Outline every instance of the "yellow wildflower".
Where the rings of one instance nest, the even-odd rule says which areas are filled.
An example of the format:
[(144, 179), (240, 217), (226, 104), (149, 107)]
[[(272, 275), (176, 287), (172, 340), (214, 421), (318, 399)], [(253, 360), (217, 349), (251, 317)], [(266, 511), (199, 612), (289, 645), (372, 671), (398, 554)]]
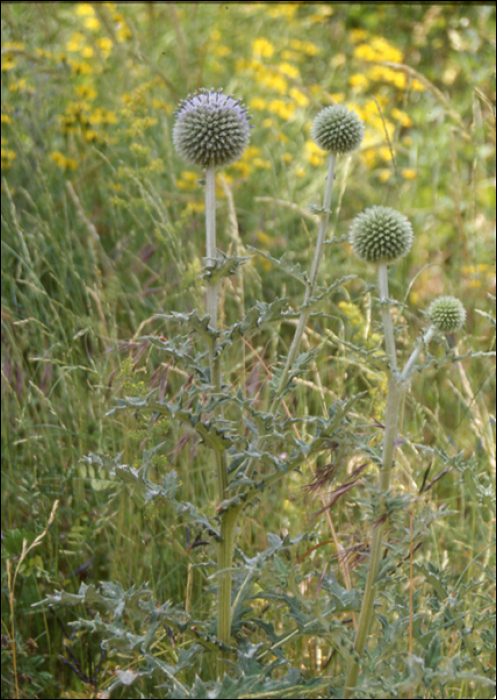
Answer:
[(271, 168), (271, 163), (267, 160), (257, 157), (258, 158), (254, 158), (253, 163), (254, 167), (267, 170)]
[(299, 78), (300, 76), (300, 72), (297, 67), (291, 64), (285, 62), (280, 64), (279, 67), (282, 72), (292, 78)]
[(267, 11), (269, 16), (273, 18), (284, 17), (288, 19), (288, 20), (292, 20), (299, 6), (295, 3), (289, 3), (279, 2), (277, 3), (271, 3)]
[(17, 61), (15, 60), (11, 54), (9, 54), (2, 57), (1, 62), (1, 70), (4, 71), (8, 71), (13, 69), (17, 65)]
[(273, 112), (278, 116), (285, 120), (290, 119), (293, 115), (295, 111), (295, 104), (287, 103), (282, 100), (272, 100), (268, 105), (269, 110)]
[(362, 29), (352, 29), (349, 34), (349, 38), (352, 43), (363, 42), (367, 39), (368, 35), (368, 32)]
[(85, 38), (83, 34), (79, 32), (75, 32), (70, 39), (66, 44), (66, 50), (70, 52), (80, 52), (81, 48), (85, 41)]
[(10, 168), (13, 160), (17, 157), (15, 152), (10, 149), (4, 149), (2, 146), (1, 151), (1, 166), (4, 171)]
[(252, 50), (254, 55), (260, 57), (267, 58), (271, 57), (274, 53), (274, 46), (267, 39), (261, 38), (257, 38), (252, 43)]
[(62, 169), (67, 169), (76, 170), (78, 166), (77, 162), (73, 158), (68, 158), (59, 151), (55, 151), (50, 154), (50, 158), (56, 165)]
[(92, 31), (98, 31), (101, 27), (100, 21), (95, 17), (89, 17), (84, 21), (84, 26), (88, 29)]
[(314, 141), (309, 140), (305, 142), (305, 146), (306, 156), (307, 160), (313, 165), (317, 166), (322, 165), (323, 161), (324, 161), (325, 151), (319, 148)]
[(400, 122), (402, 126), (407, 127), (412, 127), (413, 123), (409, 116), (404, 112), (397, 108), (393, 108), (391, 112), (392, 117), (396, 119)]
[(95, 11), (92, 5), (88, 3), (79, 3), (76, 8), (76, 14), (80, 16), (94, 16), (95, 12)]
[(289, 92), (290, 97), (297, 103), (297, 105), (305, 107), (309, 104), (309, 98), (300, 90), (296, 88), (291, 88)]
[(190, 171), (183, 171), (180, 177), (177, 181), (178, 188), (188, 191), (194, 190), (198, 188), (198, 183), (199, 177), (198, 173)]
[(290, 47), (295, 50), (300, 52), (305, 53), (310, 56), (316, 55), (320, 50), (314, 43), (307, 41), (302, 41), (298, 39), (292, 39), (290, 42)]
[(214, 47), (213, 51), (214, 55), (218, 56), (219, 57), (224, 57), (228, 56), (232, 53), (231, 49), (227, 46), (223, 45), (219, 45)]
[(401, 173), (404, 179), (407, 179), (412, 180), (417, 178), (417, 172), (413, 169), (407, 168), (401, 169)]
[(76, 87), (75, 91), (77, 95), (83, 99), (93, 100), (97, 97), (97, 93), (94, 88), (89, 86), (83, 85)]
[(361, 74), (353, 74), (349, 79), (349, 84), (353, 87), (360, 89), (366, 89), (369, 85), (369, 81), (364, 74), (360, 73)]
[(367, 43), (359, 44), (354, 50), (353, 54), (357, 58), (373, 62), (381, 62), (386, 61), (398, 63), (403, 60), (403, 55), (401, 51), (392, 45), (382, 37), (374, 37)]
[(260, 98), (253, 98), (253, 99), (249, 101), (249, 107), (254, 110), (264, 110), (266, 107), (266, 102), (264, 99)]
[(107, 37), (101, 37), (96, 40), (96, 42), (98, 46), (104, 54), (108, 54), (110, 53), (113, 46), (113, 43), (111, 39)]

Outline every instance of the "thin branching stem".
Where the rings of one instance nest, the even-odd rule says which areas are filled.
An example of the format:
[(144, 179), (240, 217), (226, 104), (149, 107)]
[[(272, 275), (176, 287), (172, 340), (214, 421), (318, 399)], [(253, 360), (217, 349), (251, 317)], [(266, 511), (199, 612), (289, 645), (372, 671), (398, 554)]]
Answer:
[(309, 279), (304, 298), (303, 307), (288, 355), (270, 411), (271, 413), (275, 413), (278, 409), (281, 400), (281, 396), (288, 379), (288, 376), (298, 353), (303, 334), (311, 312), (310, 302), (315, 291), (319, 268), (323, 255), (326, 234), (329, 218), (333, 183), (335, 172), (336, 154), (331, 153), (329, 159), (325, 191), (323, 201), (323, 205), (315, 252)]

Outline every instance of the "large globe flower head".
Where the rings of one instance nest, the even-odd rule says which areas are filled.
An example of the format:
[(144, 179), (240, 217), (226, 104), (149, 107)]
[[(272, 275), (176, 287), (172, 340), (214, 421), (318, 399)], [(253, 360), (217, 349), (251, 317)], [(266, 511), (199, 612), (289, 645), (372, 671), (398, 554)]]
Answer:
[(353, 221), (349, 234), (349, 240), (356, 255), (364, 261), (376, 263), (390, 263), (399, 258), (404, 256), (410, 251), (413, 240), (413, 230), (411, 224), (407, 218), (392, 208), (381, 206), (373, 206), (357, 216)]
[(364, 136), (365, 128), (362, 121), (355, 112), (342, 105), (326, 107), (318, 113), (312, 124), (311, 135), (313, 139), (319, 147), (326, 151), (337, 154), (347, 154), (357, 149), (361, 143)]
[(226, 166), (238, 160), (249, 143), (251, 126), (248, 121), (247, 110), (239, 101), (221, 91), (201, 90), (181, 102), (175, 114), (176, 120), (173, 129), (173, 141), (177, 150), (182, 157), (204, 169)]
[(453, 296), (442, 296), (432, 302), (428, 310), (428, 316), (433, 326), (438, 330), (445, 333), (452, 333), (460, 329), (464, 324), (466, 317), (466, 311), (461, 301)]

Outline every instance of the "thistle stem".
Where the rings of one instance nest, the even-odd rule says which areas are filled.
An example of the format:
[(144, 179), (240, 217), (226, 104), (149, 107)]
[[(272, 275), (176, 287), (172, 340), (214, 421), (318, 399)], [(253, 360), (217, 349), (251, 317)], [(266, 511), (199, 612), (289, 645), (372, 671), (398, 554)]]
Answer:
[(388, 306), (388, 281), (386, 265), (380, 265), (378, 270), (380, 299), (382, 306), (382, 318), (386, 349), (389, 361), (388, 382), (388, 395), (385, 422), (385, 430), (382, 451), (382, 463), (379, 480), (380, 506), (370, 549), (369, 567), (354, 646), (354, 654), (350, 654), (343, 697), (347, 699), (353, 697), (360, 668), (360, 658), (363, 654), (372, 621), (382, 549), (382, 540), (388, 517), (387, 504), (386, 499), (390, 484), (390, 478), (394, 455), (398, 426), (399, 412), (403, 389), (397, 370), (393, 325)]
[[(220, 540), (218, 544), (218, 565), (217, 636), (222, 643), (229, 647), (231, 634), (231, 588), (232, 584), (231, 571), (233, 551), (234, 530), (236, 514), (226, 510), (221, 517)], [(207, 265), (215, 264), (216, 259), (216, 229), (215, 206), (215, 169), (211, 167), (206, 170), (205, 184), (206, 248)], [(228, 479), (227, 451), (215, 447), (215, 456), (217, 476), (218, 504), (227, 499)], [(214, 392), (219, 392), (222, 388), (220, 359), (216, 351), (216, 338), (209, 344), (209, 359), (211, 375), (211, 382)], [(218, 283), (213, 283), (207, 278), (207, 311), (210, 318), (210, 326), (213, 330), (217, 330)], [(224, 650), (219, 656), (217, 662), (217, 674), (220, 679), (224, 674), (227, 654)]]
[(336, 154), (331, 153), (329, 159), (325, 191), (323, 201), (323, 207), (314, 256), (309, 279), (304, 298), (303, 307), (288, 355), (287, 360), (280, 379), (279, 385), (271, 406), (270, 413), (275, 413), (279, 406), (281, 399), (281, 395), (287, 382), (288, 376), (298, 352), (303, 334), (309, 318), (311, 310), (309, 305), (313, 294), (315, 290), (319, 267), (321, 261), (323, 256), (324, 244), (329, 218), (332, 190), (335, 170), (336, 158)]
[(436, 333), (436, 329), (434, 326), (430, 326), (424, 335), (422, 339), (419, 340), (411, 355), (402, 372), (400, 378), (401, 381), (407, 381), (410, 377), (412, 373), (415, 363), (422, 349), (433, 337)]
[[(208, 266), (214, 264), (216, 259), (216, 231), (215, 208), (215, 169), (211, 167), (206, 170), (205, 187), (205, 209), (206, 231), (206, 257)], [(210, 325), (213, 329), (217, 329), (217, 299), (218, 285), (211, 283), (209, 279), (207, 281), (207, 312), (210, 317)]]

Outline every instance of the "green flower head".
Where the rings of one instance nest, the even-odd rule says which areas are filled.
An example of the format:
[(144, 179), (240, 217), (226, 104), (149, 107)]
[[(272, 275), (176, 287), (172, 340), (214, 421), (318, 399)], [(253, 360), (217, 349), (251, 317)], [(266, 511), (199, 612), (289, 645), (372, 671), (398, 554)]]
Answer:
[(455, 297), (449, 296), (442, 296), (432, 302), (428, 310), (428, 316), (433, 326), (438, 330), (445, 333), (452, 333), (460, 329), (466, 320), (466, 311), (461, 301)]
[(311, 136), (319, 147), (326, 151), (338, 154), (347, 154), (357, 149), (362, 141), (365, 129), (362, 121), (355, 112), (344, 106), (339, 105), (326, 107), (317, 115), (313, 122), (311, 130)]
[(175, 114), (176, 120), (173, 129), (173, 142), (180, 156), (206, 170), (211, 167), (221, 167), (229, 165), (239, 159), (249, 143), (251, 126), (248, 121), (251, 117), (247, 115), (247, 109), (231, 96), (226, 96), (222, 91), (202, 90), (182, 101)]
[(405, 255), (410, 251), (413, 240), (413, 232), (411, 224), (407, 218), (392, 208), (381, 206), (375, 206), (358, 215), (353, 221), (349, 233), (349, 240), (356, 255), (364, 261), (378, 263), (389, 263)]

